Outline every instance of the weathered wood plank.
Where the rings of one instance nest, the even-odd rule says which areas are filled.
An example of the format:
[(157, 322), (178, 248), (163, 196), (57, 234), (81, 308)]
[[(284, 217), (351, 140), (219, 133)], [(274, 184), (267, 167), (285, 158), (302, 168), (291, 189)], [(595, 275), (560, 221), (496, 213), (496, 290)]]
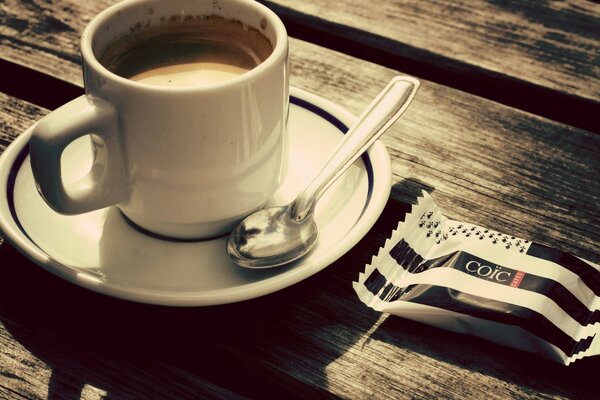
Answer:
[(81, 83), (81, 72), (79, 67), (79, 38), (83, 28), (95, 14), (117, 1), (57, 1), (53, 2), (37, 1), (22, 2), (14, 0), (10, 0), (0, 3), (0, 54), (2, 58), (57, 77), (72, 76), (80, 76), (76, 82)]
[[(59, 364), (60, 383), (73, 386), (75, 380), (107, 392), (108, 399), (122, 395), (118, 385), (128, 375), (136, 384), (158, 379), (148, 374), (163, 370), (185, 391), (198, 378), (248, 397), (325, 398), (555, 398), (593, 397), (598, 390), (588, 377), (600, 373), (599, 360), (584, 360), (567, 369), (532, 356), (373, 312), (358, 303), (350, 285), (423, 187), (433, 192), (433, 197), (451, 216), (547, 243), (598, 262), (599, 184), (595, 178), (600, 170), (600, 138), (588, 132), (559, 124), (426, 81), (414, 104), (384, 138), (392, 159), (395, 185), (388, 206), (372, 231), (346, 256), (316, 276), (277, 294), (239, 304), (209, 308), (181, 309), (147, 306), (116, 300), (75, 287), (38, 269), (7, 244), (0, 245), (0, 291), (1, 355), (6, 347), (9, 355), (0, 360), (0, 371), (10, 365), (10, 376), (0, 375), (0, 394), (18, 384), (18, 393), (43, 393), (49, 383), (41, 378)], [(357, 113), (396, 72), (297, 40), (291, 40), (292, 84), (319, 94)], [(56, 34), (61, 45), (49, 49), (67, 53), (63, 58), (44, 49), (32, 50), (19, 61), (60, 78), (80, 84), (76, 29)], [(0, 139), (5, 145), (47, 111), (1, 94)], [(89, 16), (79, 15), (71, 1), (76, 16), (67, 20), (80, 30)], [(46, 46), (43, 28), (30, 29), (40, 47)], [(25, 360), (41, 367), (39, 376), (31, 373), (26, 361), (21, 365), (14, 360)], [(24, 21), (36, 27), (38, 13), (32, 11)], [(40, 14), (50, 14), (53, 8), (40, 1)], [(86, 2), (79, 8), (84, 14), (97, 5)], [(2, 44), (2, 54), (19, 54), (16, 48), (10, 51)], [(180, 380), (179, 371), (193, 376)], [(53, 66), (52, 56), (64, 61)]]
[(595, 101), (600, 98), (600, 6), (597, 2), (582, 0), (525, 2), (521, 1), (460, 1), (438, 0), (423, 2), (414, 0), (404, 1), (389, 1), (376, 3), (353, 0), (330, 2), (311, 0), (299, 2), (291, 0), (274, 0), (265, 3), (280, 5), (302, 13), (397, 41), (401, 45), (426, 50), (444, 57), (480, 67), (487, 70), (533, 82), (538, 85), (574, 94)]
[(300, 38), (427, 79), (553, 119), (600, 133), (597, 116), (600, 109), (600, 3), (583, 0), (555, 1), (463, 1), (441, 0), (423, 2), (419, 0), (367, 2), (359, 0), (328, 2), (318, 1), (269, 0), (264, 2), (282, 17), (292, 34)]

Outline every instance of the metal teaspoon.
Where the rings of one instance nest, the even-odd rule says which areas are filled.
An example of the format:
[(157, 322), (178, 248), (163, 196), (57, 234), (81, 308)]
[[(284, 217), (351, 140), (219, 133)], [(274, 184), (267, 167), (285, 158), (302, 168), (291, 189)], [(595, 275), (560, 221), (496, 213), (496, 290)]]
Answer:
[(227, 252), (232, 261), (242, 267), (258, 269), (280, 266), (298, 259), (310, 251), (317, 243), (318, 227), (313, 217), (315, 205), (324, 192), (393, 124), (408, 107), (414, 97), (419, 86), (419, 81), (411, 77), (399, 76), (392, 79), (361, 115), (356, 123), (346, 134), (331, 158), (304, 191), (292, 202), (285, 206), (264, 208), (246, 217), (230, 234), (227, 245)]

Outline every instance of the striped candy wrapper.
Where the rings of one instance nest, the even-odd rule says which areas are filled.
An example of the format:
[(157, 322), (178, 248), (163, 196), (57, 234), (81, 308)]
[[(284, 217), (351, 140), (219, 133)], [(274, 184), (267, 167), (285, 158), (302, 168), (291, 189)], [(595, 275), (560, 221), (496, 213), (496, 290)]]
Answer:
[(442, 214), (428, 194), (424, 192), (403, 222), (400, 222), (384, 246), (353, 285), (360, 300), (373, 309), (456, 332), (477, 336), (493, 342), (526, 351), (537, 353), (544, 357), (566, 365), (583, 357), (600, 354), (600, 341), (596, 335), (600, 329), (600, 266), (555, 249), (478, 226), (449, 219)]

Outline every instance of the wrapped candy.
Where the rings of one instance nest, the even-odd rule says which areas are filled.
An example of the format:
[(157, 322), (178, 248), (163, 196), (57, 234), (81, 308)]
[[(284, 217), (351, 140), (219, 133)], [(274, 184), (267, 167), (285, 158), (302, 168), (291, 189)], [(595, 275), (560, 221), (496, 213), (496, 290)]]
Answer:
[(582, 357), (600, 354), (600, 341), (596, 336), (600, 329), (599, 297), (600, 293), (600, 266), (552, 248), (471, 224), (451, 220), (443, 215), (425, 191), (405, 220), (399, 224), (378, 254), (359, 276), (353, 287), (361, 301), (373, 309), (460, 333), (466, 333), (521, 350), (537, 353), (544, 357), (567, 365)]

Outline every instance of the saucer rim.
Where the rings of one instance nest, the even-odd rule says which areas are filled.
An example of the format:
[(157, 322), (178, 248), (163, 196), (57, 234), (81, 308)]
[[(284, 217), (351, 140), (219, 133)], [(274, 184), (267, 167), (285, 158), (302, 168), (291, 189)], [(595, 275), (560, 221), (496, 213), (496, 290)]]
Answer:
[[(317, 258), (306, 262), (302, 259), (295, 263), (284, 272), (268, 278), (232, 287), (206, 290), (194, 289), (169, 290), (139, 287), (107, 281), (94, 281), (76, 266), (67, 266), (53, 259), (28, 236), (27, 231), (19, 224), (15, 209), (10, 209), (7, 201), (0, 203), (0, 228), (6, 240), (37, 265), (49, 272), (74, 284), (105, 295), (135, 302), (171, 306), (206, 306), (239, 302), (263, 296), (280, 290), (295, 284), (326, 268), (356, 245), (369, 231), (381, 214), (391, 191), (392, 172), (388, 151), (380, 140), (373, 144), (362, 158), (369, 177), (368, 195), (361, 213), (355, 224), (341, 239), (338, 246), (329, 249)], [(299, 88), (290, 87), (290, 101), (327, 120), (344, 133), (357, 117), (336, 103)], [(13, 168), (21, 157), (26, 157), (28, 143), (35, 122), (10, 144), (0, 156), (0, 197), (8, 201), (11, 175), (19, 172), (21, 167)], [(324, 115), (330, 116), (334, 121)]]

